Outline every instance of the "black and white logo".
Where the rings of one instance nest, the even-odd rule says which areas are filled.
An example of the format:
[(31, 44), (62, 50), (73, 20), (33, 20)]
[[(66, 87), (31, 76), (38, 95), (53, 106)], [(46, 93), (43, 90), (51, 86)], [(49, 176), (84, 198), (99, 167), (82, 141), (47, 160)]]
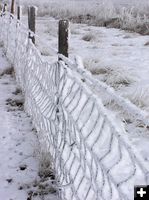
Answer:
[(134, 200), (149, 200), (149, 186), (141, 185), (143, 186), (135, 186), (134, 191)]

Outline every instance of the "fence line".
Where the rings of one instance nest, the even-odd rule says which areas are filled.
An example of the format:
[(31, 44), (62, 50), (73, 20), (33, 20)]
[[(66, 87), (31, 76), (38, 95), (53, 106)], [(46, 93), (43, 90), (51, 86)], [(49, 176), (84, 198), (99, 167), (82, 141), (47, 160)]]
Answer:
[[(73, 64), (74, 63), (60, 54), (61, 60), (51, 63), (45, 62), (42, 58), (38, 50), (28, 37), (28, 32), (14, 17), (10, 19), (10, 14), (6, 13), (0, 17), (0, 24), (2, 28), (0, 35), (1, 42), (3, 41), (7, 56), (15, 68), (16, 78), (22, 89), (25, 97), (25, 109), (31, 116), (39, 135), (40, 140), (45, 143), (52, 159), (52, 164), (55, 171), (57, 181), (60, 186), (59, 197), (64, 200), (101, 200), (131, 200), (133, 197), (133, 190), (134, 184), (149, 184), (149, 166), (142, 158), (138, 151), (130, 144), (126, 135), (124, 127), (121, 121), (116, 118), (110, 111), (106, 109), (97, 94), (92, 91), (93, 86), (97, 91), (97, 87), (104, 89), (107, 93), (112, 94), (118, 103), (125, 107), (132, 108), (135, 117), (140, 109), (121, 97), (117, 97), (114, 92), (103, 83), (93, 79), (90, 74)], [(147, 124), (146, 118), (147, 114), (143, 110), (139, 116)], [(86, 81), (81, 81), (83, 77)]]

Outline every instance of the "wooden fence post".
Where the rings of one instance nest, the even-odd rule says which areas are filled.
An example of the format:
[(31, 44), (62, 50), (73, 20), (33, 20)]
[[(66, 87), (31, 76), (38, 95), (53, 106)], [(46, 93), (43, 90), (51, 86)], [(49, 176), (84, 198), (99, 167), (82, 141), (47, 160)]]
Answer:
[(64, 56), (68, 57), (68, 44), (69, 46), (68, 41), (69, 25), (69, 21), (67, 20), (60, 20), (59, 23), (58, 38), (58, 52), (59, 54), (63, 54)]
[(7, 10), (7, 4), (5, 3), (3, 7), (3, 12), (6, 12)]
[(11, 14), (14, 15), (15, 9), (15, 0), (12, 0), (11, 3)]
[(21, 16), (21, 6), (18, 6), (17, 9), (17, 19), (20, 20)]
[(0, 11), (3, 12), (3, 7), (1, 3), (0, 6)]
[(30, 26), (30, 7), (28, 7), (28, 29)]
[[(35, 23), (36, 9), (34, 6), (30, 6), (32, 7), (28, 7), (28, 27), (34, 34), (35, 32)], [(30, 32), (29, 34), (29, 39), (30, 37), (32, 41), (35, 45), (35, 36), (32, 36)]]

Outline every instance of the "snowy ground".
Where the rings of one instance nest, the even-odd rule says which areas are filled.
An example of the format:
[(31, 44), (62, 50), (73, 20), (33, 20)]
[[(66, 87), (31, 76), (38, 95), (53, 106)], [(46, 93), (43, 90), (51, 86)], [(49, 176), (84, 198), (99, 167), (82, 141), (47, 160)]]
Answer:
[[(118, 95), (121, 95), (127, 98), (139, 107), (145, 111), (149, 112), (149, 81), (148, 77), (149, 71), (149, 61), (148, 57), (149, 45), (149, 36), (142, 36), (136, 33), (133, 33), (117, 29), (113, 29), (101, 27), (97, 27), (89, 26), (85, 24), (72, 24), (71, 22), (70, 27), (71, 36), (70, 34), (70, 58), (74, 58), (75, 54), (81, 56), (84, 64), (87, 69), (91, 71), (94, 77), (104, 82), (113, 87), (116, 91)], [(45, 59), (49, 61), (54, 61), (58, 58), (55, 53), (51, 48), (57, 50), (57, 41), (58, 21), (52, 18), (44, 17), (37, 19), (37, 33), (41, 38), (36, 37), (36, 45), (40, 50)], [(132, 121), (131, 114), (121, 110), (117, 107), (110, 106), (108, 105), (107, 107), (117, 113), (117, 114), (125, 124), (128, 135), (130, 139), (137, 147), (141, 152), (145, 160), (149, 161), (148, 149), (149, 143), (149, 128), (144, 127), (139, 121)], [(100, 95), (104, 103), (104, 95)]]
[(23, 106), (22, 102), (23, 98), (20, 92), (17, 88), (15, 80), (11, 70), (6, 70), (6, 68), (11, 68), (3, 53), (2, 48), (0, 48), (0, 112), (0, 120), (1, 124), (0, 133), (0, 193), (0, 199), (7, 200), (46, 200), (44, 199), (52, 200), (56, 200), (55, 190), (52, 184), (52, 180), (48, 176), (43, 177), (42, 173), (40, 155), (37, 153), (39, 149), (39, 144), (34, 130), (30, 119), (23, 110)]
[[(142, 109), (149, 112), (149, 78), (148, 80), (149, 66), (148, 52), (149, 44), (149, 36), (142, 36), (138, 34), (124, 31), (117, 29), (111, 29), (89, 26), (85, 24), (71, 24), (70, 49), (70, 57), (72, 60), (76, 54), (82, 57), (84, 65), (87, 69), (91, 71), (94, 77), (106, 83), (114, 88), (117, 94), (129, 99), (135, 104)], [(132, 119), (129, 114), (115, 106), (107, 104), (105, 98), (104, 94), (99, 94), (107, 108), (116, 113), (118, 117), (124, 122), (129, 138), (141, 153), (145, 161), (149, 163), (149, 156), (148, 152), (149, 140), (149, 127), (145, 127), (141, 122), (133, 120)], [(51, 62), (56, 60), (57, 56), (53, 49), (57, 50), (57, 35), (58, 21), (52, 18), (45, 17), (37, 19), (37, 34), (41, 37), (36, 37), (36, 44), (45, 59)], [(34, 177), (37, 177), (37, 169), (35, 166)], [(15, 182), (15, 187), (18, 188), (19, 183)], [(17, 115), (13, 122), (16, 124), (15, 120), (19, 118)], [(15, 112), (8, 112), (11, 116)], [(11, 93), (16, 89), (13, 86)], [(8, 79), (7, 75), (2, 78)], [(12, 97), (9, 95), (5, 100)], [(31, 182), (31, 181), (25, 178), (26, 181)], [(26, 21), (25, 17), (22, 22)], [(7, 101), (8, 105), (11, 101)], [(29, 119), (25, 117), (25, 121)], [(8, 88), (9, 85), (4, 85)], [(28, 127), (26, 132), (29, 132)], [(11, 89), (5, 88), (9, 91)], [(33, 181), (36, 178), (32, 178)], [(38, 167), (38, 160), (37, 165)]]

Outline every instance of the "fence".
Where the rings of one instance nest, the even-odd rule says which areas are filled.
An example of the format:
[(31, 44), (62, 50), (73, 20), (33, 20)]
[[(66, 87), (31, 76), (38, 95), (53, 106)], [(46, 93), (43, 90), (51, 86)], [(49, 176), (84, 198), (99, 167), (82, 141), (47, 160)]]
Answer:
[(40, 53), (28, 36), (29, 34), (28, 29), (23, 26), (14, 16), (10, 18), (10, 13), (5, 12), (0, 18), (1, 31), (0, 35), (1, 41), (3, 41), (7, 57), (14, 66), (17, 80), (23, 91), (25, 98), (25, 108), (31, 117), (43, 143), (46, 143), (47, 148), (52, 159), (51, 162), (56, 174), (56, 179), (60, 188), (59, 193), (59, 197), (64, 200), (129, 200), (133, 199), (133, 190), (134, 184), (145, 184), (149, 183), (148, 175), (148, 166), (135, 149), (129, 142), (126, 136), (123, 124), (108, 110), (104, 107), (99, 97), (93, 92), (92, 88), (98, 90), (98, 88), (105, 90), (105, 92), (114, 96), (115, 100), (125, 108), (131, 109), (132, 113), (146, 123), (146, 113), (141, 111), (139, 115), (136, 114), (140, 110), (129, 102), (121, 97), (117, 97), (112, 89), (108, 88), (104, 83), (94, 80), (91, 75), (60, 54), (60, 60), (53, 63), (44, 62)]

